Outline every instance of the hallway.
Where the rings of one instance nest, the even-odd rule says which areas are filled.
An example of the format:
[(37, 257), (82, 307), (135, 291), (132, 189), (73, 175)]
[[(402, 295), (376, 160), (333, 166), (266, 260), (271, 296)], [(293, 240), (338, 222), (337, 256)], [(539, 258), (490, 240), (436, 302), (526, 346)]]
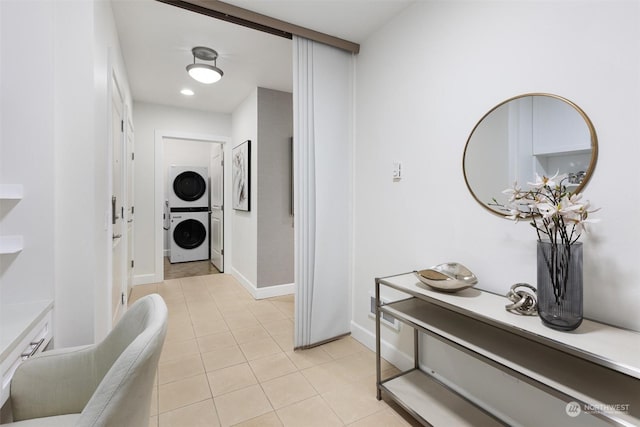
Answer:
[[(164, 298), (169, 309), (169, 324), (166, 341), (160, 361), (151, 410), (150, 426), (174, 427), (221, 426), (360, 426), (401, 426), (418, 425), (412, 419), (408, 421), (398, 414), (403, 412), (396, 405), (375, 399), (375, 354), (350, 337), (304, 351), (292, 351), (294, 303), (292, 295), (255, 301), (232, 276), (225, 273), (165, 281), (160, 284), (142, 285), (134, 288), (131, 301), (146, 294), (156, 292)], [(383, 361), (385, 375), (395, 372), (395, 367)]]

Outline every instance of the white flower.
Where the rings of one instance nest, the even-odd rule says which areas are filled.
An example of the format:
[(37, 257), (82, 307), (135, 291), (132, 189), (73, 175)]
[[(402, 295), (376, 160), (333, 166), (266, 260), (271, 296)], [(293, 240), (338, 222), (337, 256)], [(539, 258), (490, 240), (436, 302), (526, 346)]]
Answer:
[(587, 232), (588, 232), (588, 230), (586, 224), (589, 223), (595, 223), (600, 222), (600, 219), (582, 219), (576, 224), (576, 228), (580, 234), (582, 231)]
[(541, 189), (547, 187), (553, 189), (558, 188), (563, 180), (567, 178), (565, 174), (560, 175), (558, 171), (554, 176), (550, 177), (543, 176), (541, 177), (536, 173), (536, 178), (535, 182), (526, 183), (534, 189)]
[(560, 201), (557, 207), (557, 214), (564, 217), (570, 217), (575, 215), (579, 213), (584, 208), (584, 204), (577, 203), (581, 196), (573, 197), (565, 195)]
[[(581, 193), (573, 194), (573, 193), (569, 195), (569, 199), (570, 203), (575, 204), (577, 204), (580, 200), (582, 198), (582, 194)], [(586, 203), (588, 204), (589, 202), (587, 201)]]
[(548, 238), (552, 241), (569, 245), (575, 243), (583, 232), (587, 232), (587, 224), (599, 222), (599, 220), (589, 218), (589, 214), (598, 211), (591, 209), (589, 201), (581, 202), (582, 195), (569, 193), (563, 183), (566, 179), (566, 175), (557, 173), (551, 177), (537, 175), (534, 183), (528, 183), (531, 187), (528, 191), (523, 191), (516, 182), (512, 187), (503, 191), (502, 193), (510, 196), (509, 202), (500, 206), (508, 213), (507, 218), (517, 222), (521, 219), (526, 218), (536, 230), (539, 239)]
[(518, 222), (518, 221), (520, 217), (520, 213), (519, 211), (514, 209), (510, 209), (509, 211), (509, 215), (506, 216), (506, 218)]
[(502, 193), (510, 196), (508, 202), (512, 202), (521, 197), (522, 191), (520, 187), (518, 186), (517, 182), (518, 181), (514, 182), (513, 187), (503, 190)]
[(506, 216), (507, 219), (513, 220), (516, 222), (527, 217), (527, 213), (523, 212), (517, 207), (512, 207), (508, 209), (509, 215)]
[(558, 211), (558, 206), (545, 202), (541, 202), (543, 203), (537, 203), (533, 205), (536, 210), (541, 213), (543, 218), (549, 218), (555, 215), (557, 215)]
[(587, 225), (589, 223), (595, 223), (600, 222), (600, 219), (593, 219), (589, 218), (589, 214), (599, 211), (600, 209), (589, 210), (590, 206), (590, 202), (586, 201), (585, 203), (579, 205), (579, 209), (575, 210), (576, 216), (571, 220), (575, 225), (575, 229), (577, 233), (588, 232)]

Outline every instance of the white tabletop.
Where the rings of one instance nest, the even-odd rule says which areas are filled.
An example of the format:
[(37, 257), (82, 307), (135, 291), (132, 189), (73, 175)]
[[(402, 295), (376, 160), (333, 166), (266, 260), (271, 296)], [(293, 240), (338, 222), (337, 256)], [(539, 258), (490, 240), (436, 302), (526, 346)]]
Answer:
[(470, 288), (454, 293), (446, 293), (433, 290), (419, 281), (413, 273), (379, 279), (381, 283), (447, 308), (551, 346), (557, 349), (599, 364), (631, 376), (640, 379), (640, 333), (584, 319), (576, 330), (568, 332), (557, 331), (544, 326), (538, 316), (522, 316), (505, 311), (505, 306), (511, 302), (505, 297), (476, 289)]

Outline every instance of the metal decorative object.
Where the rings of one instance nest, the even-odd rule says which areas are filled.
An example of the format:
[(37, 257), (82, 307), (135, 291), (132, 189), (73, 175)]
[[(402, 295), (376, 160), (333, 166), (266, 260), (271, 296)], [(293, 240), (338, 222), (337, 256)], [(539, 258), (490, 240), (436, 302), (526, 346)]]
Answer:
[(572, 172), (568, 174), (568, 183), (570, 184), (574, 184), (578, 185), (582, 183), (586, 176), (586, 172), (584, 171), (580, 171), (578, 172)]
[[(536, 315), (537, 311), (536, 288), (526, 283), (515, 283), (510, 289), (506, 296), (512, 303), (505, 306), (505, 309), (510, 312), (522, 315)], [(528, 288), (533, 292), (531, 292), (521, 288)]]
[(467, 268), (461, 264), (453, 262), (440, 264), (425, 270), (417, 271), (415, 273), (419, 280), (425, 284), (440, 291), (449, 292), (456, 292), (463, 289), (474, 286), (478, 281), (476, 276)]

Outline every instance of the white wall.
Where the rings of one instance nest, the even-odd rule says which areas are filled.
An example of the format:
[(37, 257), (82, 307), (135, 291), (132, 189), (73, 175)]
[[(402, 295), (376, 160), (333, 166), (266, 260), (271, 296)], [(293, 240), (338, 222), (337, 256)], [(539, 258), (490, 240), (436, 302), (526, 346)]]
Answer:
[[(232, 210), (231, 216), (233, 253), (231, 257), (231, 273), (242, 282), (245, 287), (256, 288), (257, 280), (257, 228), (258, 224), (257, 217), (258, 208), (257, 203), (257, 197), (258, 155), (258, 143), (257, 139), (258, 125), (258, 92), (257, 87), (234, 111), (232, 117), (232, 140), (230, 149), (247, 140), (251, 140), (250, 203), (250, 212)], [(225, 251), (227, 259), (229, 254)]]
[[(111, 186), (111, 129), (109, 89), (113, 75), (118, 80), (126, 105), (131, 106), (131, 96), (111, 8), (109, 2), (76, 0), (56, 3), (56, 34), (55, 38), (56, 124), (56, 245), (55, 346), (79, 345), (101, 340), (111, 328), (111, 231), (108, 219), (110, 210)], [(80, 181), (79, 176), (92, 178)]]
[[(63, 2), (35, 1), (2, 2), (3, 10), (11, 10), (2, 26), (8, 37), (3, 37), (2, 56), (3, 100), (14, 100), (2, 112), (3, 123), (10, 123), (3, 131), (3, 182), (16, 182), (25, 184), (25, 198), (10, 213), (21, 217), (9, 230), (25, 230), (26, 248), (9, 266), (10, 271), (1, 278), (20, 287), (15, 301), (33, 298), (54, 298), (54, 342), (57, 347), (93, 343), (105, 335), (111, 326), (109, 260), (111, 240), (106, 222), (109, 202), (109, 125), (107, 96), (112, 64), (123, 88), (126, 98), (130, 98), (109, 2), (76, 0)], [(39, 54), (33, 55), (32, 46), (38, 46)], [(38, 71), (36, 76), (24, 70)], [(3, 285), (3, 293), (9, 290)]]
[[(94, 5), (90, 2), (61, 2), (55, 4), (55, 18), (56, 25), (54, 55), (55, 64), (54, 83), (56, 102), (54, 111), (55, 123), (55, 220), (55, 247), (56, 275), (54, 322), (54, 341), (57, 347), (84, 344), (94, 342), (96, 313), (100, 306), (85, 303), (94, 300), (99, 284), (106, 287), (106, 278), (98, 273), (105, 271), (106, 258), (98, 260), (94, 249), (99, 241), (103, 243), (106, 232), (102, 229), (99, 234), (94, 224), (99, 193), (94, 191), (94, 185), (105, 177), (95, 172), (95, 153), (106, 141), (96, 139), (94, 143), (86, 143), (95, 139), (94, 126), (94, 67), (93, 58), (94, 48), (93, 31)], [(78, 179), (79, 176), (95, 177), (95, 179)], [(86, 52), (86, 56), (77, 55), (78, 51)], [(82, 206), (80, 215), (77, 206)]]
[[(54, 153), (54, 92), (53, 77), (55, 66), (53, 52), (54, 42), (52, 36), (55, 28), (53, 4), (45, 2), (2, 1), (0, 7), (0, 184), (23, 184), (24, 196), (20, 201), (0, 200), (0, 236), (23, 235), (24, 249), (18, 254), (0, 255), (0, 312), (5, 305), (38, 300), (51, 300), (54, 295), (55, 260), (54, 256), (55, 212)], [(29, 55), (28, 46), (40, 46), (39, 55)], [(29, 22), (31, 26), (25, 26), (23, 22)]]
[[(292, 97), (289, 93), (262, 88), (256, 88), (235, 110), (232, 116), (232, 142), (226, 155), (229, 160), (232, 148), (247, 140), (251, 140), (250, 169), (250, 211), (231, 210), (233, 256), (229, 257), (225, 247), (225, 260), (231, 259), (230, 272), (258, 299), (277, 295), (293, 293), (293, 226), (290, 214), (290, 138), (292, 134)], [(231, 168), (226, 168), (225, 175), (231, 177)]]
[[(110, 87), (113, 77), (118, 81), (125, 105), (125, 115), (131, 116), (132, 99), (123, 58), (110, 3), (99, 0), (93, 0), (93, 30), (87, 34), (75, 34), (77, 38), (93, 39), (93, 106), (94, 128), (92, 137), (93, 145), (93, 161), (82, 162), (70, 153), (65, 158), (64, 170), (77, 170), (78, 163), (82, 163), (83, 174), (94, 177), (93, 188), (86, 189), (94, 194), (94, 204), (92, 224), (94, 240), (94, 264), (82, 267), (87, 274), (92, 274), (94, 286), (94, 310), (84, 308), (87, 316), (92, 313), (94, 317), (94, 342), (100, 341), (111, 329), (112, 316), (111, 297), (112, 269), (111, 265), (112, 243), (112, 231), (110, 221), (111, 202), (112, 136)], [(66, 290), (66, 295), (56, 295), (57, 300), (67, 299), (74, 302), (78, 307), (86, 307), (86, 300), (80, 297), (87, 286), (87, 278), (74, 270), (80, 265), (76, 262), (68, 265), (68, 276), (75, 275), (72, 280), (67, 279), (57, 288)], [(72, 344), (78, 342), (75, 332), (80, 319), (72, 313), (63, 310), (58, 315), (66, 315), (67, 329)], [(69, 115), (72, 124), (86, 114), (84, 106), (75, 102), (75, 98), (70, 98), (63, 92), (67, 105), (74, 108), (74, 113)], [(78, 195), (74, 204), (67, 204), (66, 217), (72, 217), (78, 211), (73, 207), (83, 205), (83, 195)], [(78, 147), (78, 153), (87, 145), (87, 138), (78, 136), (72, 140)], [(78, 48), (68, 42), (69, 56), (77, 56)], [(72, 61), (61, 63), (59, 73), (66, 73)], [(70, 257), (77, 255), (78, 247), (66, 245)], [(71, 11), (84, 1), (79, 0), (68, 3), (67, 8)], [(67, 21), (74, 22), (74, 18), (60, 19), (60, 26), (69, 25)], [(73, 86), (73, 78), (68, 84)], [(66, 226), (62, 232), (68, 232)]]
[[(574, 101), (590, 116), (599, 137), (599, 157), (595, 173), (584, 194), (602, 209), (597, 215), (603, 221), (593, 227), (593, 233), (584, 237), (585, 316), (640, 331), (640, 285), (635, 266), (640, 256), (640, 228), (630, 225), (640, 212), (640, 192), (619, 183), (628, 182), (639, 156), (640, 116), (640, 3), (636, 1), (593, 2), (425, 1), (412, 5), (363, 43), (357, 61), (354, 269), (353, 298), (353, 331), (362, 339), (371, 344), (375, 324), (369, 317), (369, 295), (374, 287), (374, 277), (410, 271), (447, 261), (458, 261), (469, 267), (480, 279), (478, 287), (504, 294), (513, 282), (535, 283), (536, 237), (529, 224), (514, 224), (487, 212), (467, 193), (461, 167), (462, 154), (469, 132), (484, 113), (504, 99), (528, 92), (552, 92)], [(491, 387), (483, 393), (509, 398), (498, 392), (506, 380), (505, 393), (513, 392), (514, 382), (494, 373), (480, 378), (465, 368), (456, 375)], [(449, 375), (465, 366), (448, 362), (458, 358), (449, 351), (435, 346), (442, 354), (427, 362)], [(384, 328), (384, 340), (409, 352), (407, 336), (400, 337)], [(390, 174), (393, 160), (403, 160), (404, 180), (394, 183)], [(530, 425), (546, 424), (533, 412), (528, 420)], [(384, 67), (380, 67), (380, 52), (384, 52)], [(518, 398), (525, 401), (530, 394), (523, 392)]]
[(260, 209), (258, 217), (257, 256), (257, 287), (261, 288), (277, 285), (290, 284), (294, 283), (294, 238), (293, 217), (291, 213), (292, 146), (293, 126), (292, 93), (262, 88), (258, 88), (258, 137), (261, 150), (258, 160), (258, 202)]
[(147, 103), (135, 102), (133, 109), (136, 151), (135, 160), (135, 213), (136, 217), (135, 228), (135, 284), (152, 282), (155, 278), (155, 246), (156, 242), (155, 215), (155, 132), (162, 131), (177, 133), (219, 136), (226, 136), (231, 135), (231, 115), (183, 109)]

